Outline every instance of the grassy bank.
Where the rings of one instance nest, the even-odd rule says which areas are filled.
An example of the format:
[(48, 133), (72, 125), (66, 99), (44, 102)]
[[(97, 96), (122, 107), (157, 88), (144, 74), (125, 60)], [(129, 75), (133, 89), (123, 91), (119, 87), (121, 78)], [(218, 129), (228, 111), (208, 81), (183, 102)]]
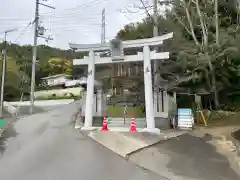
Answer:
[[(113, 106), (109, 106), (107, 109), (106, 115), (112, 117), (124, 117), (124, 107)], [(132, 113), (134, 113), (134, 117), (137, 118), (143, 118), (145, 117), (145, 113), (143, 113), (142, 109), (139, 107), (129, 107), (128, 106), (127, 111), (126, 117), (132, 117)]]

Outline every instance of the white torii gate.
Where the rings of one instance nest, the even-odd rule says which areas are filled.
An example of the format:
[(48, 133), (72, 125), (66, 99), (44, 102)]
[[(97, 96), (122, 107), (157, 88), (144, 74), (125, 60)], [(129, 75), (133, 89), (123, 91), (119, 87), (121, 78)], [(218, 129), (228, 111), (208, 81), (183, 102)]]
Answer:
[(155, 128), (154, 111), (153, 101), (152, 80), (151, 60), (156, 60), (169, 59), (169, 52), (161, 52), (157, 53), (156, 51), (150, 51), (150, 47), (158, 46), (164, 43), (162, 42), (173, 37), (173, 33), (169, 33), (164, 35), (156, 37), (146, 39), (123, 41), (121, 44), (123, 49), (132, 48), (143, 48), (143, 52), (138, 52), (137, 55), (124, 55), (121, 59), (109, 57), (105, 57), (95, 56), (95, 52), (110, 50), (111, 48), (111, 43), (99, 44), (74, 44), (70, 43), (70, 48), (75, 49), (81, 52), (89, 52), (89, 56), (82, 59), (73, 59), (73, 65), (88, 65), (87, 91), (86, 99), (85, 118), (85, 123), (82, 129), (87, 130), (92, 130), (93, 112), (92, 107), (94, 100), (94, 90), (95, 68), (95, 64), (101, 64), (129, 62), (143, 61), (144, 67), (144, 81), (145, 95), (146, 117), (147, 127), (143, 131), (158, 133), (161, 131), (159, 129)]

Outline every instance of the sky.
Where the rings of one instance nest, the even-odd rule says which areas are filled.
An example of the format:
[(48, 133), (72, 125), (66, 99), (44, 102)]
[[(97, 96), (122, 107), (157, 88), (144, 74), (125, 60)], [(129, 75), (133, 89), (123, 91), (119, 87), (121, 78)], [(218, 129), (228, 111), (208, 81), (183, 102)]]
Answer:
[[(57, 9), (53, 9), (40, 6), (40, 25), (46, 29), (44, 36), (48, 37), (49, 36), (53, 37), (53, 40), (47, 42), (42, 38), (38, 38), (38, 44), (45, 44), (54, 47), (65, 49), (69, 48), (69, 43), (89, 44), (92, 43), (100, 43), (101, 39), (101, 12), (104, 7), (106, 11), (106, 41), (113, 39), (116, 36), (117, 32), (127, 24), (131, 22), (136, 22), (141, 20), (145, 15), (143, 10), (137, 12), (135, 8), (130, 8), (133, 4), (139, 4), (140, 0), (46, 0), (40, 0), (41, 3), (51, 5)], [(17, 30), (8, 34), (7, 41), (23, 45), (26, 44), (33, 44), (33, 32), (34, 26), (30, 23), (34, 21), (35, 5), (35, 0), (26, 0), (22, 1), (18, 0), (6, 0), (0, 4), (0, 41), (3, 41), (5, 31), (13, 28)], [(126, 12), (125, 7), (129, 7), (130, 10), (135, 11), (134, 13)]]

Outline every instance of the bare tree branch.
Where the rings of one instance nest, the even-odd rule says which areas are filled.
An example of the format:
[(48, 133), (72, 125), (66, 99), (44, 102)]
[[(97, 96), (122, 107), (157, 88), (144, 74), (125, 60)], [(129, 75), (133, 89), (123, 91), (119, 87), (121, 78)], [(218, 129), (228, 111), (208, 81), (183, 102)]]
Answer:
[(237, 14), (237, 26), (239, 26), (240, 24), (240, 0), (235, 0), (236, 4)]
[(179, 17), (175, 14), (174, 15), (174, 16), (182, 27), (191, 35), (192, 35), (191, 29), (190, 31), (188, 28)]
[(218, 0), (215, 0), (214, 4), (215, 6), (214, 5), (215, 9), (214, 7), (215, 11), (215, 22), (216, 36), (216, 43), (218, 47), (220, 46), (219, 37), (219, 27), (218, 12)]
[(199, 43), (196, 37), (194, 30), (193, 24), (191, 20), (188, 8), (189, 8), (190, 4), (186, 5), (186, 4), (185, 0), (183, 0), (184, 7), (187, 17), (187, 18), (190, 28), (191, 33), (193, 38), (196, 45), (199, 46)]
[(207, 48), (208, 44), (208, 36), (206, 30), (207, 32), (206, 28), (205, 24), (204, 26), (205, 23), (203, 18), (202, 15), (199, 5), (199, 1), (197, 0), (196, 1), (192, 0), (192, 2), (194, 2), (196, 4), (197, 12), (198, 15), (200, 20), (200, 24), (202, 31), (204, 43), (205, 48)]

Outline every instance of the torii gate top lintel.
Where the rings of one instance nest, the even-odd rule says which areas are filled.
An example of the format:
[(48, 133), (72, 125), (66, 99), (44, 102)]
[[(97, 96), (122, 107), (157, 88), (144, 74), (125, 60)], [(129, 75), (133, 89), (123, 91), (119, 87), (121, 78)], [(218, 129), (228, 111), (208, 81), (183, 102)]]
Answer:
[[(164, 35), (151, 38), (135, 40), (122, 41), (123, 49), (132, 48), (144, 47), (145, 45), (150, 46), (157, 46), (163, 43), (163, 41), (169, 39), (173, 38), (173, 32)], [(110, 48), (110, 43), (98, 44), (79, 44), (69, 43), (70, 48), (75, 49), (80, 52), (98, 51), (103, 51), (111, 49)]]

